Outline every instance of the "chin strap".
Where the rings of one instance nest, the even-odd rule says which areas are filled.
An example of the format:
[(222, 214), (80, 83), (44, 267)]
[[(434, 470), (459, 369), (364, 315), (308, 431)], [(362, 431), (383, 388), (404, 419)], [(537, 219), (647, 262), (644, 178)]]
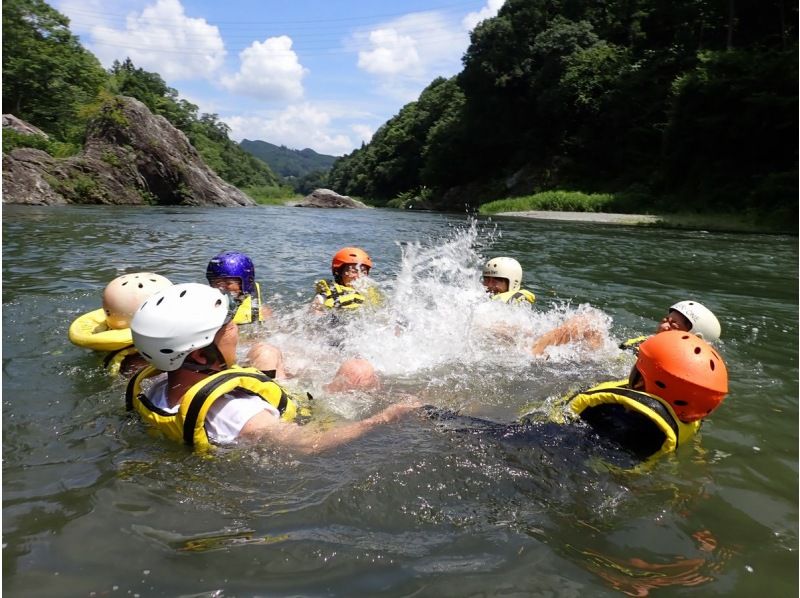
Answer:
[[(225, 361), (224, 357), (214, 342), (210, 345), (202, 348), (208, 360), (204, 365), (193, 360), (189, 357), (183, 362), (182, 368), (201, 373), (206, 373), (208, 372), (217, 373), (229, 368)], [(216, 367), (222, 363), (222, 368)]]

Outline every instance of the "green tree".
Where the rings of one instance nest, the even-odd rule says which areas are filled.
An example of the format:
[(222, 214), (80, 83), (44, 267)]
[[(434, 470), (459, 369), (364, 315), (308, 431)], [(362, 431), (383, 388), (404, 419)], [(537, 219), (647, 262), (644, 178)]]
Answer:
[(129, 57), (121, 63), (115, 60), (109, 71), (111, 78), (110, 86), (113, 93), (133, 97), (144, 103), (153, 113), (162, 115), (176, 127), (187, 133), (191, 130), (192, 124), (198, 120), (198, 107), (185, 100), (180, 99), (177, 90), (168, 86), (159, 74), (146, 71), (135, 66)]
[(73, 141), (80, 138), (85, 124), (78, 116), (79, 107), (92, 101), (106, 82), (108, 77), (96, 58), (81, 46), (77, 37), (70, 33), (68, 18), (52, 8), (42, 0), (5, 0), (3, 4), (3, 33), (2, 37), (3, 59), (3, 112), (12, 113), (64, 141)]

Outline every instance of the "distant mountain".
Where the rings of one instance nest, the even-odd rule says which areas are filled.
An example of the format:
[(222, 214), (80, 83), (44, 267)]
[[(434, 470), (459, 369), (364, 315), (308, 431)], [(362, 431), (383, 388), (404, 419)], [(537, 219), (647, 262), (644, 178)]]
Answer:
[(293, 177), (298, 178), (316, 171), (329, 171), (337, 156), (319, 154), (311, 149), (295, 150), (258, 140), (253, 141), (245, 139), (239, 145), (245, 151), (266, 163), (276, 173), (285, 178)]

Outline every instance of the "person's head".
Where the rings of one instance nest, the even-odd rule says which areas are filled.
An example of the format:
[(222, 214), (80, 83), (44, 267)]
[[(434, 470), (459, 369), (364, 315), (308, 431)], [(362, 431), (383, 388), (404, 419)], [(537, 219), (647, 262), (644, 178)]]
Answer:
[(142, 303), (150, 296), (156, 292), (172, 284), (166, 277), (151, 272), (140, 272), (122, 275), (112, 280), (105, 288), (102, 295), (102, 302), (108, 328), (116, 330), (129, 328), (133, 315)]
[(207, 265), (206, 277), (210, 285), (230, 294), (237, 298), (242, 294), (255, 295), (255, 274), (253, 262), (246, 254), (238, 252), (224, 252), (212, 258)]
[(341, 249), (333, 256), (331, 268), (334, 279), (338, 284), (348, 286), (362, 276), (368, 276), (373, 264), (371, 259), (367, 253), (362, 249), (354, 247), (346, 247)]
[(677, 303), (671, 306), (667, 316), (660, 322), (657, 332), (668, 330), (677, 330), (691, 332), (697, 336), (709, 342), (716, 342), (721, 336), (721, 326), (715, 315), (707, 308), (696, 301), (686, 300)]
[(719, 406), (728, 392), (728, 376), (726, 367), (721, 357), (706, 341), (691, 333), (675, 330), (655, 334), (640, 345), (638, 357), (628, 381), (631, 387), (658, 396), (670, 404), (680, 420), (688, 423), (704, 418)]
[(518, 261), (509, 257), (496, 257), (488, 261), (483, 269), (483, 277), (482, 282), (487, 291), (492, 295), (509, 291), (517, 291), (521, 288), (522, 274), (522, 268)]
[(166, 288), (147, 299), (136, 312), (131, 323), (131, 329), (134, 345), (139, 352), (150, 364), (163, 371), (172, 371), (182, 368), (198, 371), (219, 370), (235, 363), (239, 328), (231, 322), (235, 307), (229, 296), (216, 288), (196, 283), (185, 283)]

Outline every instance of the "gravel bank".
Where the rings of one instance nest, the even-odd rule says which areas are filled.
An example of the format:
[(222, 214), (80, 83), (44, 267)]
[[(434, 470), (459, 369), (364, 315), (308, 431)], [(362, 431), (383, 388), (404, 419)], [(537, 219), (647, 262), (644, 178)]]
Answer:
[(587, 222), (630, 225), (654, 223), (658, 222), (662, 219), (658, 216), (637, 214), (623, 214), (588, 212), (539, 211), (526, 211), (522, 212), (501, 212), (494, 215), (497, 216), (508, 216), (535, 219), (550, 220), (581, 221)]

